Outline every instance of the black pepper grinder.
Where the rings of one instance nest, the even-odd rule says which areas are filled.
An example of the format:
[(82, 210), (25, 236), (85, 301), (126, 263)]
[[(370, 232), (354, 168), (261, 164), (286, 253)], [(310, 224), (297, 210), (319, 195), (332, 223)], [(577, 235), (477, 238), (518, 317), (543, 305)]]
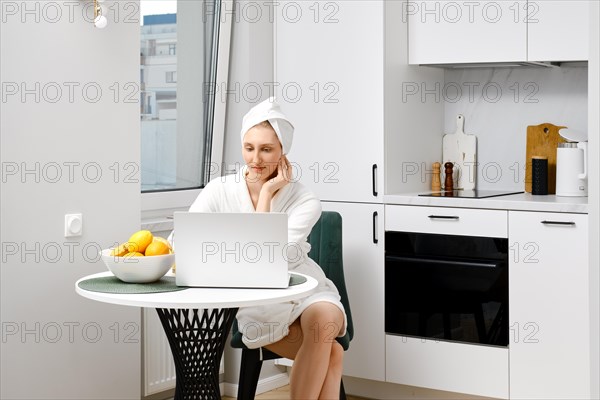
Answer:
[(444, 163), (445, 171), (445, 182), (444, 191), (447, 192), (453, 192), (453, 163), (449, 162)]

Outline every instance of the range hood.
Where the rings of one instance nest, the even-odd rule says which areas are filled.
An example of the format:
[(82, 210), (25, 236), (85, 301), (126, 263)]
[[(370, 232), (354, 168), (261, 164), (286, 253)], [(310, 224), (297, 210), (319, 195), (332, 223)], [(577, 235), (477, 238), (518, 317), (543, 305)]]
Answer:
[(513, 62), (495, 62), (473, 63), (459, 63), (437, 64), (420, 64), (421, 66), (436, 67), (454, 69), (477, 68), (509, 68), (524, 67), (547, 68), (558, 67), (562, 64), (554, 62), (543, 62), (521, 61), (517, 61)]
[(429, 64), (419, 64), (420, 66), (435, 67), (453, 69), (482, 68), (518, 68), (522, 67), (537, 68), (555, 68), (564, 66), (567, 67), (588, 67), (588, 61), (572, 61), (550, 62), (519, 61), (518, 61), (512, 62), (494, 62), (472, 63), (463, 63)]

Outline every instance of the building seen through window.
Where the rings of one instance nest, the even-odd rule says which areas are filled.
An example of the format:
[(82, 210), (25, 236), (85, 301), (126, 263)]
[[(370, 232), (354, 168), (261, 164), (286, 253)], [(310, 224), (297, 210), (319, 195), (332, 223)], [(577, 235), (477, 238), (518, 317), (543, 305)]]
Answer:
[[(141, 0), (140, 71), (141, 165), (142, 192), (150, 192), (202, 188), (206, 183), (211, 151), (214, 108), (214, 99), (207, 97), (206, 84), (214, 81), (217, 68), (217, 51), (214, 38), (218, 38), (219, 24), (218, 13), (204, 15), (207, 5), (212, 10), (220, 10), (220, 0), (189, 1), (159, 1)], [(144, 7), (152, 12), (143, 13)]]
[(175, 54), (171, 54), (171, 46), (176, 46), (177, 38), (177, 14), (144, 15), (141, 30), (141, 117), (142, 151), (142, 191), (156, 189), (167, 189), (176, 187), (176, 155), (175, 146), (177, 123), (177, 86), (173, 76), (177, 68), (177, 59)]

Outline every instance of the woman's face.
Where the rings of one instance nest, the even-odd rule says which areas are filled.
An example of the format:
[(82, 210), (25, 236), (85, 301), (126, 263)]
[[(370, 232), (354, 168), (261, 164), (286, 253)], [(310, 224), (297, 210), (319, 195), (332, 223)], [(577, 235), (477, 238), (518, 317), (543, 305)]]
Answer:
[(278, 163), (282, 155), (282, 146), (273, 128), (268, 124), (259, 124), (248, 130), (244, 137), (242, 149), (243, 157), (249, 171), (248, 178), (258, 181), (266, 181), (276, 174)]

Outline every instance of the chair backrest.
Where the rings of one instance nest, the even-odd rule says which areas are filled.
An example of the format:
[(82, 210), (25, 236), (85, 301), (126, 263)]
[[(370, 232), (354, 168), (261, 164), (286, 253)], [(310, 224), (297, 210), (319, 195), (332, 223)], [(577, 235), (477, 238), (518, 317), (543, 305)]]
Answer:
[(311, 245), (311, 249), (308, 255), (312, 259), (322, 268), (325, 274), (336, 286), (340, 294), (341, 301), (345, 309), (348, 323), (346, 335), (336, 339), (346, 351), (353, 336), (353, 325), (351, 311), (345, 282), (343, 266), (342, 227), (342, 219), (340, 214), (336, 212), (324, 211), (320, 218), (314, 226), (307, 240)]
[[(321, 216), (311, 231), (307, 241), (311, 244), (311, 249), (308, 255), (312, 259), (322, 268), (325, 274), (336, 286), (340, 294), (341, 300), (346, 312), (347, 320), (347, 328), (345, 336), (336, 339), (345, 350), (349, 349), (349, 344), (353, 337), (353, 323), (349, 301), (345, 283), (343, 267), (342, 234), (342, 219), (340, 214), (336, 212), (323, 211)], [(231, 346), (235, 348), (243, 348), (245, 347), (242, 341), (242, 336), (238, 329), (237, 320), (234, 320), (232, 331)]]

